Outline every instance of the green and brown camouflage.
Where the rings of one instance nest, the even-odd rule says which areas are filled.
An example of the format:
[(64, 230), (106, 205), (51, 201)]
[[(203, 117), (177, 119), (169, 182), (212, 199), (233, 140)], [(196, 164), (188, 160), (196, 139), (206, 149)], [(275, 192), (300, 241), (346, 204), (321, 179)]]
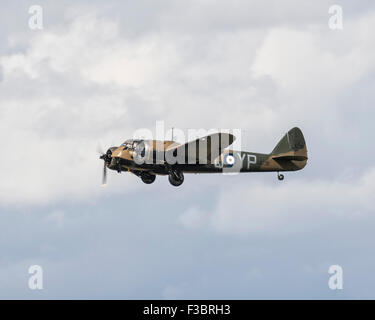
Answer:
[[(155, 179), (155, 175), (169, 175), (171, 184), (174, 176), (183, 179), (183, 173), (224, 173), (247, 172), (280, 172), (301, 170), (306, 166), (308, 157), (305, 140), (301, 130), (296, 127), (287, 132), (272, 151), (271, 153), (267, 154), (226, 149), (236, 139), (233, 135), (226, 133), (217, 133), (183, 144), (172, 141), (148, 140), (127, 140), (121, 146), (108, 149), (107, 153), (100, 157), (105, 161), (104, 170), (108, 168), (119, 172), (128, 171), (142, 178), (145, 183), (152, 183)], [(279, 179), (283, 180), (283, 176), (279, 174)]]

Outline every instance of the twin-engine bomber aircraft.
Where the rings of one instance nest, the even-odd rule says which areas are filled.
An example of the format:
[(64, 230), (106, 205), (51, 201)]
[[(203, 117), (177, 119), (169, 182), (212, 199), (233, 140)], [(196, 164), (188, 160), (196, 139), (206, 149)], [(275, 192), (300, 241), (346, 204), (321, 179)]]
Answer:
[(138, 140), (134, 139), (125, 141), (121, 146), (109, 148), (105, 154), (101, 154), (100, 159), (104, 160), (103, 177), (103, 185), (106, 184), (107, 168), (118, 171), (128, 171), (140, 177), (143, 182), (147, 184), (153, 183), (158, 175), (168, 175), (169, 181), (173, 186), (180, 186), (184, 180), (184, 173), (261, 172), (277, 172), (279, 181), (285, 178), (280, 172), (287, 171), (296, 171), (305, 167), (308, 158), (306, 145), (304, 137), (300, 129), (296, 127), (286, 133), (270, 154), (265, 154), (225, 149), (232, 144), (235, 138), (232, 134), (224, 133), (216, 133), (184, 144), (180, 144), (174, 141), (148, 140)]

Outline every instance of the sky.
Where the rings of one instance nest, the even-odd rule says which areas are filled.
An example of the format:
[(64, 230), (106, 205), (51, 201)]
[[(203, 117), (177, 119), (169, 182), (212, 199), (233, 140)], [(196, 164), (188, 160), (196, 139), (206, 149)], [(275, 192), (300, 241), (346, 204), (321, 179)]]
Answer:
[[(176, 1), (170, 0), (148, 1), (17, 1), (4, 0), (0, 13), (0, 144), (3, 155), (0, 162), (0, 299), (374, 299), (375, 275), (374, 228), (375, 152), (372, 146), (375, 93), (375, 4), (371, 1), (264, 1)], [(167, 137), (171, 128), (187, 129), (240, 128), (243, 150), (268, 153), (288, 130), (298, 125), (304, 133), (310, 159), (303, 171), (286, 173), (284, 181), (278, 181), (276, 173), (249, 173), (238, 175), (185, 175), (185, 183), (177, 188), (170, 185), (166, 177), (158, 176), (154, 184), (147, 185), (130, 173), (109, 172), (107, 188), (101, 187), (102, 162), (96, 150), (99, 144), (104, 150), (128, 139), (140, 128), (155, 130), (156, 121), (163, 121)], [(31, 265), (40, 265), (43, 271), (43, 290), (31, 290), (28, 285)], [(343, 271), (343, 290), (331, 290), (328, 285), (331, 265), (339, 265)], [(31, 29), (29, 7), (38, 4), (43, 10), (43, 29)], [(333, 29), (329, 26), (331, 5), (339, 5), (342, 10), (342, 29)]]

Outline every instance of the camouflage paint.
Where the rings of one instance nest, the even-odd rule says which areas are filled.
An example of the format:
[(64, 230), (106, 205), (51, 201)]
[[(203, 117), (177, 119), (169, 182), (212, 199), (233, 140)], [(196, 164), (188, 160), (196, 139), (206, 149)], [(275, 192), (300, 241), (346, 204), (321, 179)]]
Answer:
[[(189, 163), (186, 161), (182, 164), (169, 165), (165, 160), (165, 152), (175, 152), (180, 148), (185, 148), (186, 155), (188, 150), (187, 146), (195, 141), (182, 145), (173, 141), (146, 140), (145, 142), (152, 151), (154, 158), (154, 163), (136, 164), (134, 160), (135, 151), (124, 148), (123, 146), (110, 148), (112, 152), (112, 158), (109, 164), (107, 165), (109, 169), (120, 171), (129, 171), (134, 173), (136, 171), (147, 171), (152, 174), (163, 175), (168, 175), (171, 169), (181, 171), (185, 173), (210, 173), (233, 172), (260, 172), (283, 171), (294, 171), (303, 169), (307, 163), (307, 150), (305, 140), (301, 130), (296, 127), (287, 132), (270, 154), (264, 154), (252, 152), (219, 149), (219, 155), (213, 159), (207, 159), (207, 164)], [(228, 135), (227, 145), (233, 144), (234, 139), (233, 135)], [(219, 143), (224, 134), (213, 134), (213, 138), (219, 137)], [(159, 161), (155, 160), (155, 155), (159, 153)], [(234, 164), (227, 164), (225, 160), (234, 162)], [(199, 158), (199, 151), (197, 151), (198, 156)], [(208, 154), (210, 157), (210, 150)], [(200, 139), (206, 139), (206, 137)]]

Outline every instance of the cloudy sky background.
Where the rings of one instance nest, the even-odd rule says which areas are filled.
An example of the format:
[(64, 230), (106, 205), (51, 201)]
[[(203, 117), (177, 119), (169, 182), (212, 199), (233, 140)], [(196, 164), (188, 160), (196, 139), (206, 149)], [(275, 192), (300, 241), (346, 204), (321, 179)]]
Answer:
[[(375, 87), (375, 4), (371, 1), (282, 1), (162, 1), (38, 1), (3, 1), (0, 16), (0, 142), (3, 156), (0, 161), (0, 298), (176, 298), (272, 298), (375, 299), (374, 208), (375, 171), (373, 146)], [(155, 121), (165, 121), (166, 128), (241, 128), (243, 149), (269, 153), (284, 133), (297, 125), (305, 134), (310, 159), (304, 171), (288, 174), (282, 183), (277, 180), (276, 173), (237, 175), (187, 175), (181, 188), (171, 187), (166, 177), (158, 177), (153, 185), (145, 185), (134, 175), (109, 172), (108, 187), (100, 187), (102, 164), (96, 152), (98, 142), (105, 148), (131, 138), (137, 128), (155, 129)], [(34, 292), (28, 288), (28, 267), (34, 264), (42, 265), (44, 272), (44, 290)], [(328, 287), (328, 267), (334, 263), (344, 269), (344, 291), (331, 291)], [(29, 30), (29, 6), (40, 4), (44, 10), (44, 30)], [(334, 4), (343, 6), (344, 30), (330, 30), (328, 8)]]

